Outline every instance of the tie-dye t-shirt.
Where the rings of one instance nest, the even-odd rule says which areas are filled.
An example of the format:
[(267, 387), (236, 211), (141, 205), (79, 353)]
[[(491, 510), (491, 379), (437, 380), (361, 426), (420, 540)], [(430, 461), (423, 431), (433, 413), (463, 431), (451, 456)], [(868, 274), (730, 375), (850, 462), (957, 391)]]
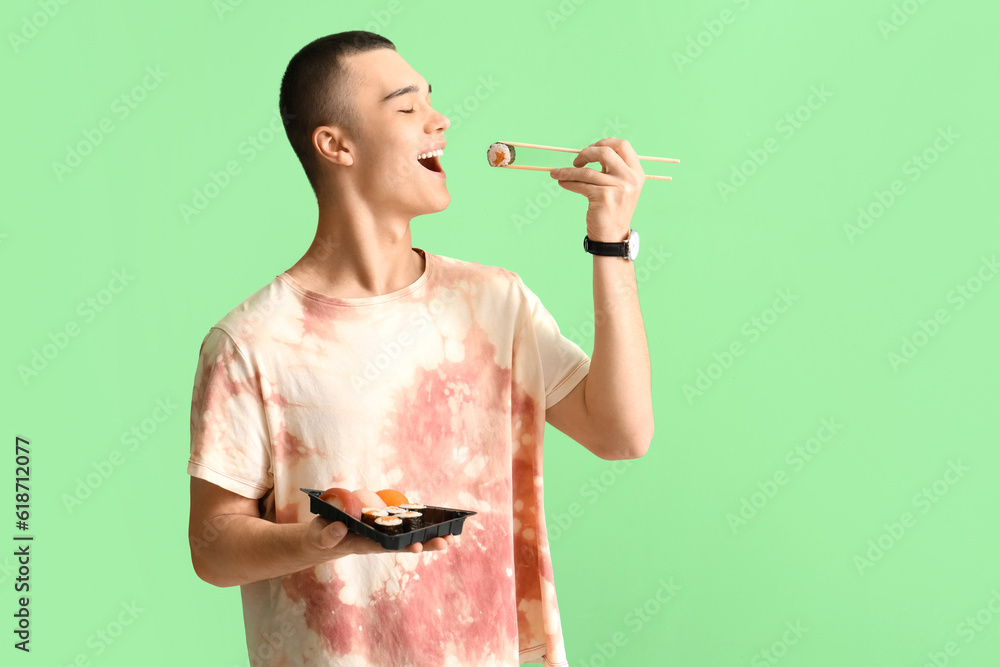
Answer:
[(284, 272), (229, 313), (204, 337), (194, 383), (189, 473), (248, 498), (258, 498), (263, 518), (277, 523), (310, 522), (309, 497), (299, 488), (398, 489), (415, 502), (477, 511), (465, 520), (460, 543), (440, 552), (352, 555), (284, 576), (241, 586), (251, 666), (481, 667), (530, 663), (567, 664), (543, 512), (542, 460), (546, 408), (564, 398), (589, 371), (590, 357), (561, 334), (553, 318), (517, 274), (504, 269), (435, 255), (415, 248), (426, 260), (420, 279), (398, 291), (370, 298), (336, 299), (308, 290)]

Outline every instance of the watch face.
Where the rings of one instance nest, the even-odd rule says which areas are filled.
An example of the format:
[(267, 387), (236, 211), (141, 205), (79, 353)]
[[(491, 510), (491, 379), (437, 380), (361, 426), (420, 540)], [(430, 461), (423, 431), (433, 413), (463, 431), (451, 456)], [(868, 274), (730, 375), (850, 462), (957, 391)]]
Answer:
[(639, 250), (639, 233), (633, 229), (628, 240), (628, 257), (631, 261), (635, 261)]

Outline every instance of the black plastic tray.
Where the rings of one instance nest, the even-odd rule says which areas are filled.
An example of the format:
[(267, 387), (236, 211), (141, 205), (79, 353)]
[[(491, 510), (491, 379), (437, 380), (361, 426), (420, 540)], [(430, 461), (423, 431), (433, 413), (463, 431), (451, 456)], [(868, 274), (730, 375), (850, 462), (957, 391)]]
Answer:
[(311, 497), (310, 511), (333, 521), (342, 521), (350, 531), (373, 540), (390, 550), (401, 550), (412, 544), (451, 534), (456, 535), (461, 534), (465, 518), (477, 513), (473, 511), (453, 509), (428, 505), (422, 512), (427, 525), (416, 530), (390, 535), (358, 520), (321, 499), (322, 490), (299, 488)]

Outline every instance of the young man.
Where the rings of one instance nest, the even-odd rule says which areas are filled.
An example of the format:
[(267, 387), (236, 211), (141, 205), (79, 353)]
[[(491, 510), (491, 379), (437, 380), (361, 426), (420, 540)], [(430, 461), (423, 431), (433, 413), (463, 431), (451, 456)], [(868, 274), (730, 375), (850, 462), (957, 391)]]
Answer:
[[(506, 665), (530, 662), (562, 666), (566, 661), (542, 505), (542, 445), (545, 420), (605, 460), (636, 458), (646, 453), (653, 431), (648, 354), (632, 261), (624, 256), (593, 256), (595, 341), (592, 359), (560, 333), (555, 321), (517, 275), (505, 269), (439, 256), (411, 246), (410, 219), (445, 209), (450, 201), (442, 165), (448, 119), (430, 106), (431, 85), (401, 58), (390, 41), (368, 32), (348, 32), (317, 39), (293, 57), (282, 80), (280, 103), (288, 136), (318, 197), (317, 236), (303, 258), (212, 326), (201, 347), (192, 404), (190, 539), (194, 569), (202, 580), (221, 587), (240, 585), (251, 665)], [(309, 512), (309, 498), (300, 488), (333, 488), (395, 488), (426, 504), (475, 510), (460, 537), (437, 538), (395, 553)], [(552, 170), (562, 187), (589, 198), (586, 229), (589, 240), (623, 247), (644, 178), (635, 153), (626, 141), (608, 138), (583, 149), (570, 168)], [(566, 252), (579, 252), (578, 241), (567, 240)], [(602, 171), (583, 166), (600, 161)]]

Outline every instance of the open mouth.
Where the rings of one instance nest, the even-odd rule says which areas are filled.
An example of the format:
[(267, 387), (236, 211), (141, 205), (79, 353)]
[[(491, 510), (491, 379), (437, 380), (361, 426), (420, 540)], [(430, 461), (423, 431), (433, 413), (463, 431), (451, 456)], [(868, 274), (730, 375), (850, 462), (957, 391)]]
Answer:
[(426, 169), (439, 173), (443, 173), (440, 162), (440, 157), (443, 153), (443, 149), (439, 149), (418, 156), (418, 162)]

